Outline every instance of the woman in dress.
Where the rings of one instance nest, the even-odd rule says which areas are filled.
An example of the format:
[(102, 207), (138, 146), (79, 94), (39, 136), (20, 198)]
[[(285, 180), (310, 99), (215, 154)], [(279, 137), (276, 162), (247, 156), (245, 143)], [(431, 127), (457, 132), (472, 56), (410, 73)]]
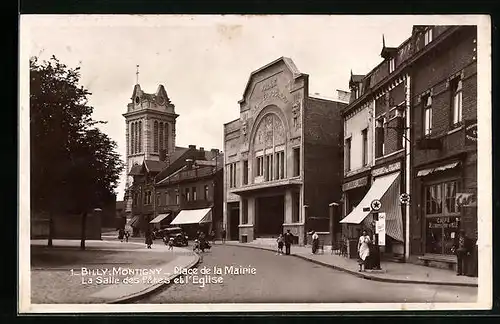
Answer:
[(369, 236), (367, 234), (366, 230), (363, 230), (362, 235), (359, 239), (358, 246), (359, 262), (360, 270), (358, 271), (365, 271), (365, 266), (366, 260), (370, 254), (369, 249), (369, 245), (371, 241)]

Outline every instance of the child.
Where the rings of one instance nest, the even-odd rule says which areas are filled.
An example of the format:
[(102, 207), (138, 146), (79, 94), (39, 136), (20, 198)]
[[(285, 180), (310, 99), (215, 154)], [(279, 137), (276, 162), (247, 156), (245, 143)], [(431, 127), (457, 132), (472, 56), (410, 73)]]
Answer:
[(169, 240), (168, 245), (168, 250), (173, 250), (174, 243), (174, 239), (172, 236)]
[(130, 235), (129, 231), (126, 231), (125, 234), (125, 239), (127, 243), (129, 241), (129, 237)]
[(282, 234), (280, 234), (277, 240), (278, 244), (278, 251), (277, 255), (283, 255), (283, 249), (284, 243), (284, 239)]

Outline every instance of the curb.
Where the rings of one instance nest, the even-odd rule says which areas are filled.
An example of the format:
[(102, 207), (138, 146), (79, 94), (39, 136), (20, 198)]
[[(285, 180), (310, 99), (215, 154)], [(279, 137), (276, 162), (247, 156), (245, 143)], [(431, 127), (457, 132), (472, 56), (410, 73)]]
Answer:
[[(139, 292), (123, 297), (110, 301), (106, 302), (106, 304), (116, 304), (129, 303), (143, 298), (152, 294), (161, 288), (170, 285), (174, 279), (181, 275), (180, 273), (178, 274), (173, 274), (168, 277), (170, 283), (159, 283), (154, 285)], [(195, 258), (191, 263), (184, 267), (188, 269), (192, 268), (198, 265), (201, 259), (197, 253), (193, 253)]]
[[(412, 280), (396, 279), (382, 278), (350, 270), (345, 268), (322, 262), (317, 260), (311, 259), (301, 255), (291, 253), (290, 255), (319, 265), (324, 266), (340, 271), (350, 274), (363, 279), (382, 282), (412, 284), (440, 285), (449, 286), (470, 287), (477, 288), (479, 284), (467, 283), (458, 283), (444, 282), (426, 281)], [(249, 246), (234, 244), (229, 243), (228, 245), (239, 247), (256, 249), (270, 251), (274, 251), (273, 249), (265, 247)]]

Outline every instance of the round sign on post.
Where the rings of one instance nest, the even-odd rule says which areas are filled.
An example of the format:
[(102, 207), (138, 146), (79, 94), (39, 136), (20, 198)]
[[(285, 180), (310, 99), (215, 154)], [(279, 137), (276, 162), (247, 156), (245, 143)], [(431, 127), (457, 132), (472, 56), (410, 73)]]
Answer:
[(371, 202), (370, 206), (373, 211), (377, 211), (380, 210), (381, 206), (381, 204), (380, 200), (376, 199)]
[(410, 200), (410, 195), (406, 193), (404, 193), (400, 195), (399, 199), (402, 204), (409, 204)]

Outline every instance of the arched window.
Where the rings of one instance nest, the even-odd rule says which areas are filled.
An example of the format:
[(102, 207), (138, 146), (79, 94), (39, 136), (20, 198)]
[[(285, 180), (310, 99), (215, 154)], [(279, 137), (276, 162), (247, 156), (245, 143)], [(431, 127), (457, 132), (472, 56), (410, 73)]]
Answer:
[(135, 149), (134, 143), (135, 137), (135, 123), (131, 122), (133, 123), (130, 123), (130, 134), (129, 138), (130, 146), (130, 154), (134, 154), (135, 153), (134, 149)]
[(164, 142), (165, 148), (168, 154), (169, 150), (169, 130), (168, 123), (165, 123), (164, 126)]
[(138, 153), (139, 151), (139, 140), (138, 142), (139, 135), (138, 122), (136, 122), (135, 129), (135, 152)]
[(164, 128), (163, 123), (160, 123), (159, 126), (159, 146), (161, 152), (164, 148)]
[(142, 146), (142, 121), (139, 121), (139, 129), (138, 133), (139, 131), (138, 138), (138, 152), (141, 153), (143, 151)]
[(154, 142), (154, 147), (153, 151), (156, 152), (158, 152), (158, 123), (156, 120), (154, 123), (154, 136), (153, 134)]

